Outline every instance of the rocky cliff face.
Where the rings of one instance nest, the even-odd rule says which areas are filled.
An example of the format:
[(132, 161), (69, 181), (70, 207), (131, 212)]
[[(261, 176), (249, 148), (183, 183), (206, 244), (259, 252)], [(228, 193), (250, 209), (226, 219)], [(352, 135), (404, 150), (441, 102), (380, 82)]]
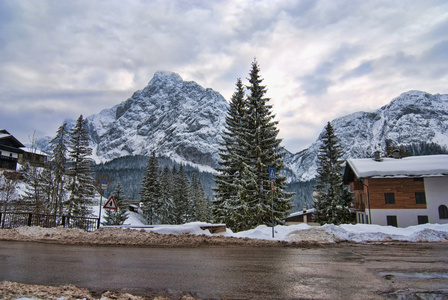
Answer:
[(179, 161), (184, 161), (203, 166), (216, 167), (218, 159), (218, 147), (221, 132), (225, 124), (225, 116), (228, 104), (220, 94), (210, 89), (205, 89), (194, 82), (185, 82), (177, 73), (165, 72), (157, 72), (147, 86), (142, 90), (135, 92), (131, 98), (112, 108), (103, 110), (98, 114), (87, 117), (87, 123), (97, 161), (107, 161), (116, 158), (131, 155), (149, 155), (152, 151)]
[[(359, 112), (331, 121), (344, 152), (344, 158), (360, 158), (373, 157), (373, 153), (377, 150), (383, 150), (387, 139), (397, 144), (406, 145), (423, 142), (434, 143), (444, 146), (448, 146), (448, 95), (433, 95), (419, 91), (409, 91), (392, 100), (389, 104), (373, 112)], [(305, 181), (313, 179), (316, 175), (317, 152), (321, 144), (322, 132), (318, 139), (309, 148), (291, 156), (286, 165), (294, 174), (290, 181)]]

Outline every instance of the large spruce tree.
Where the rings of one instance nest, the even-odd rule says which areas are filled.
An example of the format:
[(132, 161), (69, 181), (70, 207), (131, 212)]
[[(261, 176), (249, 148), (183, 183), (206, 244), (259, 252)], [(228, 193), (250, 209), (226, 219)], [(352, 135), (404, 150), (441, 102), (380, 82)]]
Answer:
[(141, 200), (143, 204), (143, 214), (150, 225), (158, 223), (158, 211), (161, 206), (161, 195), (159, 179), (159, 171), (158, 162), (154, 151), (148, 161), (145, 176), (143, 180), (141, 192)]
[(67, 156), (67, 149), (69, 133), (67, 126), (67, 123), (63, 123), (58, 129), (55, 137), (50, 142), (52, 150), (52, 154), (50, 164), (50, 168), (53, 174), (54, 178), (54, 185), (53, 196), (54, 204), (53, 211), (55, 215), (62, 214), (62, 206), (65, 199), (66, 178)]
[(93, 162), (90, 157), (92, 153), (92, 149), (89, 145), (89, 139), (82, 114), (80, 115), (75, 126), (69, 133), (68, 162), (68, 168), (66, 172), (69, 178), (69, 183), (67, 187), (69, 194), (68, 199), (65, 203), (66, 213), (70, 216), (87, 216), (91, 213), (90, 208), (92, 204), (92, 199), (95, 191), (93, 173), (91, 167)]
[(237, 224), (243, 222), (246, 216), (246, 213), (243, 205), (238, 205), (240, 202), (239, 192), (243, 166), (242, 161), (243, 156), (241, 144), (243, 143), (243, 123), (246, 119), (246, 107), (245, 90), (242, 81), (238, 77), (236, 85), (236, 90), (230, 100), (230, 104), (227, 112), (225, 128), (222, 135), (223, 140), (220, 145), (219, 154), (220, 158), (219, 167), (217, 168), (218, 174), (215, 175), (215, 181), (217, 186), (214, 190), (215, 200), (213, 203), (212, 211), (215, 221), (221, 223), (225, 223), (230, 228), (237, 231)]
[[(290, 211), (291, 207), (290, 199), (293, 195), (285, 192), (286, 178), (280, 175), (284, 166), (283, 159), (284, 148), (280, 145), (281, 141), (278, 137), (277, 123), (272, 112), (272, 106), (267, 103), (271, 100), (265, 97), (267, 89), (263, 84), (258, 64), (255, 59), (250, 72), (249, 83), (247, 90), (247, 97), (243, 102), (243, 107), (239, 110), (232, 108), (229, 112), (229, 116), (226, 120), (226, 130), (224, 134), (224, 146), (220, 150), (221, 159), (224, 167), (218, 170), (216, 194), (217, 202), (214, 211), (216, 220), (225, 223), (234, 231), (246, 230), (262, 224), (271, 225), (281, 223)], [(271, 191), (269, 176), (269, 168), (275, 168), (277, 172), (275, 193)], [(237, 106), (233, 102), (242, 102), (240, 96), (241, 91), (237, 84), (237, 91), (232, 99), (231, 105)]]
[(329, 121), (321, 138), (322, 142), (318, 153), (317, 184), (315, 190), (315, 221), (321, 224), (333, 224), (350, 223), (354, 220), (349, 208), (352, 199), (351, 195), (345, 189), (342, 180), (343, 161), (341, 160), (342, 156), (342, 150), (340, 146), (331, 123)]

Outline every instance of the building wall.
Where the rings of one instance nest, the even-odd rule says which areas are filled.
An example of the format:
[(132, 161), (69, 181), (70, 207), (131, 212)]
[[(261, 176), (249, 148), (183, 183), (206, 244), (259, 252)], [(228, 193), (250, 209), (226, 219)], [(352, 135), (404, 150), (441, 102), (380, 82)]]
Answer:
[[(370, 178), (365, 180), (365, 184), (368, 185), (368, 191), (371, 209), (426, 209), (427, 204), (416, 204), (415, 192), (425, 192), (424, 181), (416, 181), (412, 178)], [(386, 204), (385, 197), (385, 193), (394, 193), (395, 199), (395, 204)]]
[(430, 223), (448, 224), (448, 219), (440, 219), (438, 210), (440, 205), (448, 206), (448, 176), (444, 177), (437, 177), (425, 178), (424, 182), (425, 186), (427, 202), (427, 209)]
[(18, 157), (18, 153), (8, 151), (4, 150), (0, 150), (0, 156), (9, 157), (17, 159)]
[[(387, 225), (387, 216), (396, 216), (398, 227), (405, 227), (418, 225), (419, 216), (428, 218), (428, 223), (435, 223), (444, 224), (448, 223), (448, 219), (439, 219), (439, 206), (444, 205), (448, 206), (448, 177), (432, 177), (430, 178), (424, 178), (424, 181), (415, 181), (411, 178), (392, 179), (369, 179), (369, 193), (371, 204), (370, 213), (367, 206), (365, 211), (366, 215), (370, 215), (372, 224)], [(415, 192), (425, 192), (426, 200), (426, 204), (416, 204)], [(385, 204), (384, 193), (395, 193), (395, 204)]]

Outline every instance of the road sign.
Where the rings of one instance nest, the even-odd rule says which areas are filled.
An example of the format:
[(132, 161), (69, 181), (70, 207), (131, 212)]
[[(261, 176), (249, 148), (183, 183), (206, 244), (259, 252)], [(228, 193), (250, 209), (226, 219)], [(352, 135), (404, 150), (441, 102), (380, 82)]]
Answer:
[(118, 208), (115, 200), (112, 195), (103, 207), (105, 209), (110, 209), (117, 210), (117, 208)]
[(270, 166), (269, 171), (269, 179), (271, 180), (275, 180), (276, 178), (276, 170), (275, 168), (271, 168)]
[(271, 180), (271, 191), (274, 192), (275, 192), (275, 181), (273, 180)]

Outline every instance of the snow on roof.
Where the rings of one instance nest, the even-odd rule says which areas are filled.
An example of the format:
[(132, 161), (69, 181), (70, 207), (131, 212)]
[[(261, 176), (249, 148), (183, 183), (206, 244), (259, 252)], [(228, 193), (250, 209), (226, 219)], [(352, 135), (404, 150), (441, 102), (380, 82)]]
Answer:
[(25, 150), (23, 151), (30, 153), (38, 154), (39, 155), (48, 156), (48, 155), (40, 150), (26, 147), (22, 149)]
[(423, 177), (448, 176), (448, 155), (429, 155), (427, 156), (415, 156), (398, 159), (392, 158), (384, 158), (379, 161), (372, 159), (348, 159), (347, 162), (348, 166), (353, 170), (357, 178), (373, 178), (396, 177)]
[(299, 216), (307, 214), (313, 213), (315, 212), (315, 208), (310, 208), (312, 209), (308, 209), (305, 211), (300, 211), (292, 213), (288, 216), (288, 218), (292, 217)]

